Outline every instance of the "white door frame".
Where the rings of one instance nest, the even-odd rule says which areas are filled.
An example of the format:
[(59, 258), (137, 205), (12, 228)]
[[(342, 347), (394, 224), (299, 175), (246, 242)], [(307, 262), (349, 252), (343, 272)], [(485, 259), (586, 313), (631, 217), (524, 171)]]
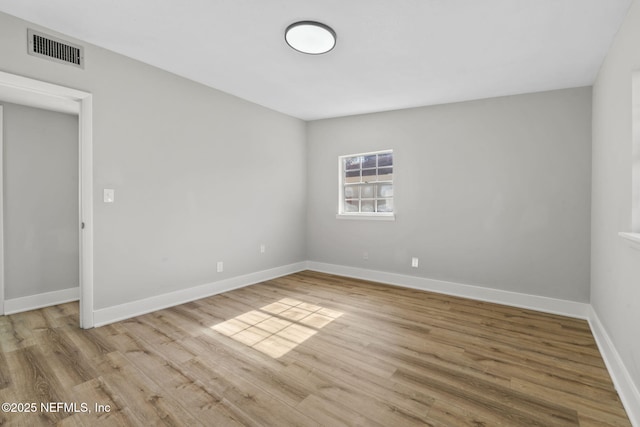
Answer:
[[(87, 92), (40, 81), (0, 71), (0, 93), (6, 101), (42, 108), (46, 108), (78, 114), (79, 130), (79, 216), (81, 229), (80, 234), (80, 270), (79, 274), (80, 284), (80, 327), (85, 329), (94, 327), (93, 314), (94, 310), (93, 297), (93, 186), (92, 123), (92, 95)], [(0, 315), (4, 315), (4, 268), (3, 264), (4, 256), (3, 245), (0, 243), (0, 297)], [(3, 235), (2, 201), (0, 196), (0, 242)], [(1, 117), (2, 109), (0, 105), (0, 134), (2, 130), (2, 124)], [(0, 149), (0, 161), (2, 161), (2, 154)]]

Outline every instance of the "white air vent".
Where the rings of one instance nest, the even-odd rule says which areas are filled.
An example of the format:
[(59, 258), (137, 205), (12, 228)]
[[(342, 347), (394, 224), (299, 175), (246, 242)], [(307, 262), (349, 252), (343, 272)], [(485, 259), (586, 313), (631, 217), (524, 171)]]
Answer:
[(80, 68), (84, 68), (84, 62), (83, 47), (75, 45), (48, 35), (28, 29), (28, 54), (57, 62), (76, 66)]

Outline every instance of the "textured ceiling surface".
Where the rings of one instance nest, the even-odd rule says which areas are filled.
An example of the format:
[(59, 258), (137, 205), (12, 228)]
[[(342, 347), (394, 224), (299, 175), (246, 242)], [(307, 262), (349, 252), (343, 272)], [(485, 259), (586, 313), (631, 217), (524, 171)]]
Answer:
[[(632, 0), (300, 0), (141, 0), (117, 2), (112, 0), (0, 0), (1, 11), (79, 39), (125, 55), (275, 110), (307, 120), (454, 102), (498, 96), (591, 85)], [(326, 55), (305, 55), (291, 49), (284, 40), (284, 29), (298, 20), (316, 20), (331, 26), (337, 33), (337, 46)]]

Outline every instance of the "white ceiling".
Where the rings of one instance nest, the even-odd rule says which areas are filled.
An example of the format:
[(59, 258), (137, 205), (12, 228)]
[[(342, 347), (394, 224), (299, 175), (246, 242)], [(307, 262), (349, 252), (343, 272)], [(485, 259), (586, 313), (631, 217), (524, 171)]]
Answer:
[[(114, 51), (284, 113), (307, 120), (564, 88), (591, 85), (632, 0), (225, 0), (46, 0), (0, 0), (0, 10), (71, 36)], [(326, 55), (312, 56), (293, 51), (284, 41), (284, 29), (297, 20), (316, 20), (331, 26), (338, 35), (336, 48)]]

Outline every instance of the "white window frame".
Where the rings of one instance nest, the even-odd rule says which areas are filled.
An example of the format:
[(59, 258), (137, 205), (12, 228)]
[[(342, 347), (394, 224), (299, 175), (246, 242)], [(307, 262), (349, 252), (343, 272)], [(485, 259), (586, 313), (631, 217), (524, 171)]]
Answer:
[(632, 248), (640, 250), (640, 69), (632, 73), (632, 103), (631, 107), (632, 131), (631, 171), (632, 181), (631, 186), (632, 190), (631, 199), (631, 230), (627, 230), (618, 233), (620, 237), (628, 240)]
[[(393, 154), (393, 149), (382, 150), (338, 156), (338, 212), (335, 217), (338, 219), (374, 220), (395, 221), (395, 194), (394, 197), (394, 208), (393, 212), (346, 212), (344, 208), (344, 178), (345, 174), (344, 165), (344, 160), (351, 157), (366, 156), (390, 153)], [(396, 160), (394, 155), (392, 168), (394, 169), (393, 173), (395, 176), (395, 170)], [(394, 184), (393, 177), (390, 183)]]

